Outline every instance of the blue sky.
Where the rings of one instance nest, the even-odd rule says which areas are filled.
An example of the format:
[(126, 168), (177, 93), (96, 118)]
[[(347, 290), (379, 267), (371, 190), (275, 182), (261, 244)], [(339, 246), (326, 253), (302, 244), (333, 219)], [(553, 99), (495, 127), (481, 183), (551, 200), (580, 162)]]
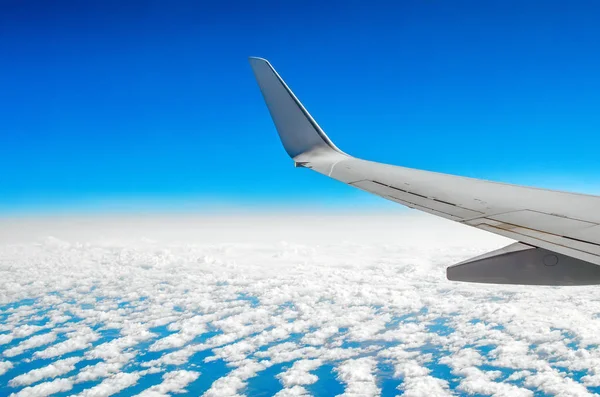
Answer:
[(304, 206), (356, 208), (388, 206), (382, 201), (305, 170), (294, 169), (281, 146), (246, 59), (252, 55), (268, 58), (335, 143), (346, 152), (372, 160), (463, 175), (570, 190), (599, 192), (600, 71), (598, 3), (590, 1), (478, 1), (326, 2), (320, 2), (84, 1), (14, 1), (0, 1), (0, 150), (0, 211), (5, 213), (90, 208), (183, 208)]

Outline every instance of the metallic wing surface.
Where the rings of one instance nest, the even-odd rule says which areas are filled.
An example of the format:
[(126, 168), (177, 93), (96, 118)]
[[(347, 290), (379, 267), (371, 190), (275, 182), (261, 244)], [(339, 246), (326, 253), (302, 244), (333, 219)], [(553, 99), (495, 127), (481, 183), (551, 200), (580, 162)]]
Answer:
[(583, 285), (600, 284), (600, 197), (507, 184), (390, 165), (359, 159), (343, 152), (330, 140), (267, 60), (260, 58), (250, 58), (251, 66), (284, 148), (297, 166), (310, 169), (354, 187), (406, 206), (516, 240), (512, 245), (449, 267), (446, 274), (449, 280), (488, 283), (542, 285)]

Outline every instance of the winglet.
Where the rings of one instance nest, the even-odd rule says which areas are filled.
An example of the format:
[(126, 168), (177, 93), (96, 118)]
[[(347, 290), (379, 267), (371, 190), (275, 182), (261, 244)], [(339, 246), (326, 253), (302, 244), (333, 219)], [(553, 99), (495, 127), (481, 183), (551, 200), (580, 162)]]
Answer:
[(293, 158), (306, 153), (336, 152), (344, 154), (341, 150), (336, 147), (300, 102), (276, 71), (266, 59), (254, 57), (250, 57), (249, 61), (263, 96), (286, 152)]

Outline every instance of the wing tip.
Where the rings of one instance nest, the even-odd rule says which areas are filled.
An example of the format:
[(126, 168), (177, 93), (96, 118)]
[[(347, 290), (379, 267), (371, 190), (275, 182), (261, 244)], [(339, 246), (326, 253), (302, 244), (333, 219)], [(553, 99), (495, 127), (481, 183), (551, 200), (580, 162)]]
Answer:
[(271, 65), (269, 61), (265, 58), (253, 56), (249, 56), (248, 59), (251, 63), (254, 61), (263, 62), (269, 65), (269, 66)]

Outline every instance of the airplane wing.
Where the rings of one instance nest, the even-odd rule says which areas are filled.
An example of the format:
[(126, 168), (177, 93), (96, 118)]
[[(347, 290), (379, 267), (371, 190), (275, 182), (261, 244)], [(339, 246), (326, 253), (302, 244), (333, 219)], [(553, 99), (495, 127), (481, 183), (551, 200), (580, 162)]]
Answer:
[(600, 284), (600, 197), (596, 196), (535, 188), (488, 181), (390, 165), (358, 159), (343, 152), (330, 140), (267, 60), (251, 57), (250, 63), (263, 96), (284, 147), (297, 166), (310, 169), (354, 187), (406, 206), (516, 240), (514, 244), (452, 266), (447, 269), (447, 276), (449, 280), (503, 284), (554, 285), (585, 285)]

